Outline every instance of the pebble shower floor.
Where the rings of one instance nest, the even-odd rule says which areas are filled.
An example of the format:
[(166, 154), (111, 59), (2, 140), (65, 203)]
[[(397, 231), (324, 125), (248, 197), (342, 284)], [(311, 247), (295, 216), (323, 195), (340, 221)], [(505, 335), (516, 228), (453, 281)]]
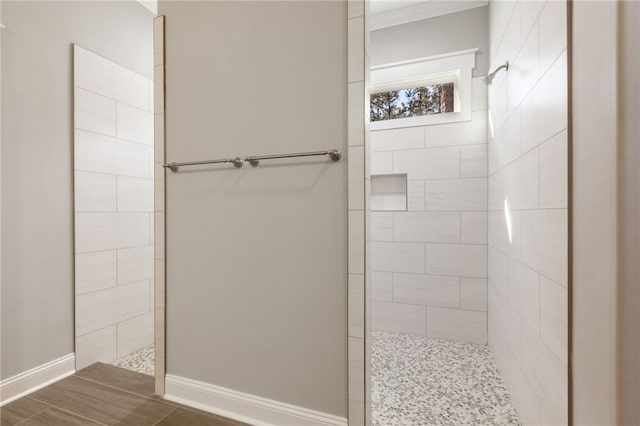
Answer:
[(503, 383), (487, 346), (376, 331), (371, 333), (372, 342), (371, 353), (372, 388), (372, 418), (374, 426), (481, 425), (520, 425), (508, 391)]
[(154, 375), (154, 345), (149, 345), (135, 352), (113, 362), (112, 365), (152, 376)]

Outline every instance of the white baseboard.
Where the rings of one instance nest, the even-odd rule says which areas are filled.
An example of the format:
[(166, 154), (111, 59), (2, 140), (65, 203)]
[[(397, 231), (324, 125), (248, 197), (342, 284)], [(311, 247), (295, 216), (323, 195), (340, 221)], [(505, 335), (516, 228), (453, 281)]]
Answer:
[(75, 354), (72, 353), (34, 368), (4, 380), (0, 381), (0, 406), (4, 405), (21, 397), (46, 386), (52, 383), (75, 373)]
[(333, 415), (268, 399), (197, 381), (172, 375), (166, 375), (165, 399), (217, 414), (226, 417), (258, 426), (347, 426), (347, 419)]

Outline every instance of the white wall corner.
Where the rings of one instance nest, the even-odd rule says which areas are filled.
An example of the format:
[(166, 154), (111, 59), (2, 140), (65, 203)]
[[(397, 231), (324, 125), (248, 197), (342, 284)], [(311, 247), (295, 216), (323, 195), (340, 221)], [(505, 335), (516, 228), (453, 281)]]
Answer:
[(259, 426), (347, 426), (347, 419), (337, 416), (284, 403), (202, 382), (167, 374), (165, 399), (200, 409), (229, 418)]
[(7, 379), (0, 381), (0, 406), (4, 405), (15, 400), (75, 373), (75, 354), (71, 353), (62, 357), (36, 367)]

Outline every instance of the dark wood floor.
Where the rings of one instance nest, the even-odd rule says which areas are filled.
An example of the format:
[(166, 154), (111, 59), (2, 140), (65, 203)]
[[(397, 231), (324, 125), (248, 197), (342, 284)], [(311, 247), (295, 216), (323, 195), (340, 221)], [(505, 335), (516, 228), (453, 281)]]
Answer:
[(6, 405), (0, 408), (0, 426), (38, 426), (89, 425), (174, 426), (237, 426), (246, 424), (161, 399), (154, 395), (154, 379), (150, 376), (101, 363), (97, 363), (80, 371), (75, 374)]

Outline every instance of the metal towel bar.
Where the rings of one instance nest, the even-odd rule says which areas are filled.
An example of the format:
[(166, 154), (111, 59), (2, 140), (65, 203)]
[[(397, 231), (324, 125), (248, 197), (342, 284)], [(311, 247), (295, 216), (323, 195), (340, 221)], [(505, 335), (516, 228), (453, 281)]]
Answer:
[(265, 160), (300, 157), (319, 156), (329, 156), (332, 161), (337, 161), (341, 159), (341, 150), (332, 149), (334, 150), (284, 154), (258, 156), (251, 156), (243, 158), (238, 157), (232, 158), (221, 159), (190, 162), (173, 162), (162, 166), (168, 168), (173, 172), (177, 172), (180, 167), (187, 166), (226, 163), (232, 163), (237, 168), (241, 168), (245, 161), (250, 163), (254, 167), (258, 166), (261, 160)]
[(227, 163), (231, 163), (237, 168), (241, 168), (243, 164), (243, 159), (238, 157), (234, 158), (230, 158), (213, 160), (209, 160), (190, 162), (181, 162), (179, 163), (175, 162), (163, 165), (164, 168), (169, 168), (173, 172), (177, 172), (179, 169), (179, 167), (186, 166), (201, 165), (210, 164)]

